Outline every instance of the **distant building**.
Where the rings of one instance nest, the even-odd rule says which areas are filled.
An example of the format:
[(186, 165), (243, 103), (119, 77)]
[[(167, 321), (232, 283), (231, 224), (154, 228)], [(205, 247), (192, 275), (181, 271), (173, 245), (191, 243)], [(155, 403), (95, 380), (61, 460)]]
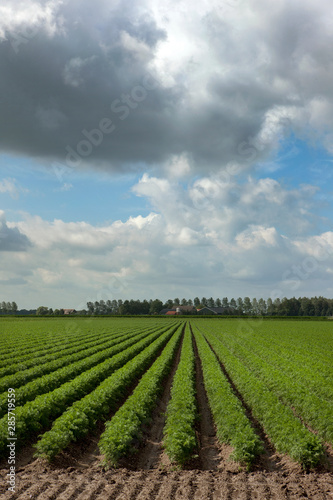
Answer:
[(170, 309), (164, 309), (160, 311), (160, 314), (163, 315), (175, 315), (188, 314), (192, 314), (190, 313), (196, 314), (196, 308), (193, 306), (182, 306), (178, 305), (180, 306), (174, 306)]
[(72, 314), (78, 312), (74, 309), (63, 309), (64, 313), (64, 315), (67, 315)]

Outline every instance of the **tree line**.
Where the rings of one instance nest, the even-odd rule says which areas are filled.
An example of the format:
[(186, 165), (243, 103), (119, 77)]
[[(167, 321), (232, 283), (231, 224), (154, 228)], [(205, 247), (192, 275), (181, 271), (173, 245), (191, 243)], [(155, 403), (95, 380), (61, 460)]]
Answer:
[[(114, 300), (87, 302), (87, 310), (88, 314), (98, 315), (109, 314), (129, 315), (144, 314), (158, 314), (164, 309), (171, 309), (178, 306), (193, 306), (197, 309), (218, 307), (223, 309), (222, 314), (227, 315), (279, 316), (333, 316), (333, 299), (329, 299), (321, 297), (279, 298), (273, 300), (269, 298), (266, 300), (262, 298), (258, 299), (254, 298), (252, 300), (248, 297), (242, 298), (231, 298), (230, 300), (226, 297), (222, 299), (218, 298), (195, 297), (194, 299), (168, 299), (165, 303), (158, 299), (152, 300)], [(196, 311), (187, 311), (186, 314), (196, 314)]]
[[(192, 311), (183, 311), (183, 314), (198, 314), (197, 309), (219, 307), (223, 315), (272, 316), (333, 316), (333, 299), (328, 299), (320, 296), (310, 298), (306, 297), (292, 298), (261, 299), (245, 297), (217, 299), (204, 297), (191, 299), (169, 299), (164, 302), (158, 299), (145, 300), (103, 300), (87, 303), (86, 309), (75, 311), (74, 315), (147, 315), (160, 314), (162, 310), (171, 309), (180, 306), (192, 306), (196, 309)], [(12, 314), (19, 315), (26, 314), (42, 316), (61, 316), (65, 314), (64, 309), (54, 309), (43, 306), (33, 310), (19, 309), (16, 302), (8, 302), (2, 301), (0, 305), (0, 314), (5, 315)]]
[(0, 303), (0, 314), (16, 314), (18, 310), (18, 306), (17, 306), (16, 302), (7, 302), (3, 301), (1, 302)]

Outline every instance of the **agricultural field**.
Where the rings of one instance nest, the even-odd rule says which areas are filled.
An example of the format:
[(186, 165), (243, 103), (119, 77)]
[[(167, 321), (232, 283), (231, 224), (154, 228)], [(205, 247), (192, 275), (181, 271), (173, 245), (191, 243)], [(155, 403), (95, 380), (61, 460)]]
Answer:
[(333, 499), (333, 322), (327, 321), (197, 318), (183, 316), (170, 318), (153, 317), (123, 318), (0, 318), (0, 498), (85, 500), (212, 499), (240, 500), (259, 499)]

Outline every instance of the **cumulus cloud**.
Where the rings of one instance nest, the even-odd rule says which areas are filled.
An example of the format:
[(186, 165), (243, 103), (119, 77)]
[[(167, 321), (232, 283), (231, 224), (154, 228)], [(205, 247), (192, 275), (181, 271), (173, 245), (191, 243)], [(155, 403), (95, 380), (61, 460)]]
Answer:
[(4, 211), (0, 210), (0, 252), (23, 252), (27, 250), (31, 245), (30, 241), (25, 234), (21, 233), (17, 227), (11, 227), (7, 224)]
[[(87, 300), (136, 297), (141, 298), (159, 296), (163, 299), (180, 295), (191, 297), (195, 294), (219, 296), (227, 291), (229, 295), (254, 295), (266, 297), (277, 292), (282, 296), (311, 294), (320, 279), (322, 289), (317, 294), (330, 294), (330, 273), (333, 268), (333, 233), (329, 231), (310, 235), (308, 230), (295, 234), (289, 220), (299, 220), (307, 228), (308, 214), (301, 211), (305, 201), (310, 205), (314, 194), (309, 187), (297, 193), (287, 189), (272, 179), (250, 180), (250, 184), (230, 181), (228, 185), (215, 177), (198, 179), (186, 185), (173, 179), (160, 179), (145, 174), (134, 188), (136, 194), (146, 198), (154, 210), (147, 216), (130, 217), (125, 221), (116, 221), (98, 226), (83, 222), (47, 221), (40, 217), (27, 214), (20, 222), (10, 224), (12, 231), (31, 242), (26, 252), (13, 254), (9, 260), (4, 259), (4, 271), (0, 279), (9, 282), (19, 275), (31, 292), (31, 300), (42, 292), (45, 298), (49, 297), (49, 304), (60, 308), (59, 297), (73, 307), (84, 307)], [(204, 206), (195, 203), (194, 190), (211, 195)]]
[[(279, 147), (281, 139), (291, 133), (321, 142), (331, 153), (333, 93), (331, 83), (333, 56), (330, 50), (333, 35), (329, 21), (331, 6), (328, 1), (314, 3), (310, 0), (289, 3), (279, 0), (272, 6), (263, 1), (237, 2), (195, 2), (189, 12), (187, 1), (177, 2), (152, 0), (110, 3), (105, 0), (74, 2), (53, 1), (5, 2), (0, 11), (0, 47), (1, 95), (6, 96), (1, 105), (0, 147), (2, 151), (28, 155), (48, 164), (54, 160), (78, 169), (84, 166), (104, 168), (109, 171), (154, 168), (163, 173), (167, 164), (175, 176), (190, 171), (203, 173), (224, 168), (231, 161), (236, 161), (245, 169), (267, 157)], [(13, 50), (13, 38), (17, 43), (17, 50)], [(26, 29), (31, 26), (33, 37)]]

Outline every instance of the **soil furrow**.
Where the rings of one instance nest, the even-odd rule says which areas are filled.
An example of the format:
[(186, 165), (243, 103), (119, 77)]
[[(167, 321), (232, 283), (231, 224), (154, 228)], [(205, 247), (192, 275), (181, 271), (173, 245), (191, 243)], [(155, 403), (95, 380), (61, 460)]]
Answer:
[(247, 417), (255, 431), (258, 435), (263, 443), (264, 448), (264, 452), (257, 460), (256, 462), (252, 467), (254, 471), (257, 467), (261, 470), (269, 470), (267, 471), (281, 470), (281, 464), (276, 451), (271, 443), (262, 426), (253, 414), (251, 409), (244, 400), (243, 396), (238, 390), (232, 379), (226, 369), (224, 365), (219, 359), (211, 345), (209, 344), (217, 359), (222, 370), (234, 393), (241, 403)]
[[(163, 439), (163, 432), (166, 419), (166, 411), (170, 399), (172, 384), (180, 359), (183, 340), (183, 336), (179, 346), (171, 369), (166, 379), (163, 383), (163, 391), (157, 402), (152, 415), (152, 421), (143, 428), (144, 435), (142, 440), (138, 445), (139, 451), (136, 456), (135, 460), (131, 461), (132, 466), (139, 470), (146, 470), (155, 469), (161, 466), (168, 466), (170, 463), (168, 458), (165, 453), (163, 453), (162, 443)], [(184, 335), (185, 326), (182, 334)]]
[(199, 414), (198, 436), (199, 448), (199, 456), (200, 468), (203, 470), (217, 470), (220, 462), (220, 449), (217, 438), (212, 415), (210, 410), (206, 391), (204, 386), (201, 362), (199, 358), (197, 347), (193, 335), (193, 343), (195, 355), (196, 386), (197, 402)]

